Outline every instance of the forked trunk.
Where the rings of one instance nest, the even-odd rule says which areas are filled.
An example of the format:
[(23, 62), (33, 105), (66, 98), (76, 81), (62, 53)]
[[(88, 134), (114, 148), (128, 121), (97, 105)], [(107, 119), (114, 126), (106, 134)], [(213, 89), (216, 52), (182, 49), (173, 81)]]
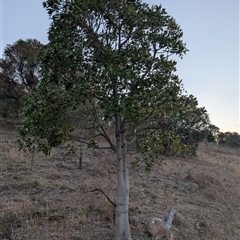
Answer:
[(127, 162), (126, 155), (127, 151), (126, 144), (126, 135), (125, 131), (126, 127), (126, 122), (124, 119), (122, 122), (120, 116), (116, 116), (116, 141), (117, 163), (117, 190), (116, 213), (116, 221), (115, 225), (116, 229), (115, 236), (115, 240), (131, 240), (128, 210), (129, 212), (129, 178)]

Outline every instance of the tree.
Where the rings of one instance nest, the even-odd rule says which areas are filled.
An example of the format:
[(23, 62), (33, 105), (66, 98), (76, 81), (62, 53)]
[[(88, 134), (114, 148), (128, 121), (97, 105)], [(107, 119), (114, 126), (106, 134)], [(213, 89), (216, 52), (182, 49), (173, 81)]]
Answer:
[(3, 101), (8, 102), (8, 105), (15, 104), (18, 109), (22, 102), (23, 96), (27, 93), (37, 85), (40, 79), (39, 70), (40, 72), (39, 63), (36, 62), (36, 58), (43, 46), (38, 40), (34, 39), (28, 39), (25, 41), (20, 39), (13, 44), (12, 45), (8, 44), (4, 50), (4, 54), (2, 59), (0, 59), (0, 97)]
[(212, 132), (210, 132), (207, 136), (206, 140), (208, 141), (206, 142), (210, 142), (215, 143), (216, 141), (216, 139)]
[(229, 147), (238, 148), (240, 147), (240, 135), (238, 133), (234, 132), (228, 132), (222, 133), (224, 132), (219, 132), (217, 136), (218, 144), (223, 145), (225, 145)]
[(206, 139), (208, 143), (209, 142), (213, 142), (216, 143), (217, 141), (217, 137), (219, 133), (219, 129), (220, 130), (217, 126), (213, 125), (210, 125), (210, 130), (208, 134)]
[(202, 141), (207, 138), (209, 134), (215, 135), (218, 130), (218, 129), (215, 125), (211, 124), (210, 119), (208, 114), (204, 108), (199, 108), (197, 99), (191, 95), (187, 97), (185, 95), (184, 97), (185, 101), (179, 101), (183, 103), (181, 107), (181, 109), (187, 110), (188, 117), (181, 118), (180, 120), (176, 120), (170, 124), (169, 130), (175, 132), (180, 138), (182, 143), (190, 145), (192, 147), (191, 150), (192, 154), (196, 155), (197, 146), (198, 148), (198, 143)]
[(217, 135), (217, 143), (220, 145), (225, 144), (226, 136), (226, 134), (222, 132), (219, 132)]
[(226, 135), (226, 139), (225, 141), (227, 146), (235, 148), (240, 148), (240, 135), (236, 132), (227, 132), (225, 133)]
[[(192, 108), (182, 109), (184, 99), (188, 99), (189, 107), (193, 99), (184, 96), (182, 81), (175, 75), (176, 67), (175, 55), (181, 57), (188, 51), (182, 40), (183, 32), (172, 17), (168, 15), (162, 6), (151, 6), (139, 0), (131, 1), (121, 1), (111, 0), (105, 1), (93, 0), (59, 1), (49, 0), (44, 2), (44, 6), (47, 10), (52, 21), (49, 31), (49, 43), (41, 54), (41, 61), (42, 79), (40, 84), (29, 96), (22, 111), (24, 122), (19, 131), (21, 136), (20, 147), (26, 149), (31, 149), (33, 143), (37, 144), (37, 149), (47, 154), (54, 147), (58, 146), (67, 138), (74, 139), (91, 147), (112, 149), (116, 154), (117, 178), (116, 216), (116, 228), (115, 239), (131, 239), (128, 215), (129, 194), (128, 155), (129, 147), (132, 146), (139, 153), (133, 165), (140, 161), (145, 163), (146, 170), (150, 170), (153, 164), (159, 161), (164, 151), (166, 141), (171, 152), (178, 152), (187, 151), (188, 146), (181, 143), (179, 136), (167, 128), (167, 124), (175, 119), (188, 118)], [(82, 120), (81, 124), (72, 125), (72, 118)], [(114, 141), (112, 137), (112, 128), (114, 128)], [(76, 133), (81, 128), (81, 135)]]

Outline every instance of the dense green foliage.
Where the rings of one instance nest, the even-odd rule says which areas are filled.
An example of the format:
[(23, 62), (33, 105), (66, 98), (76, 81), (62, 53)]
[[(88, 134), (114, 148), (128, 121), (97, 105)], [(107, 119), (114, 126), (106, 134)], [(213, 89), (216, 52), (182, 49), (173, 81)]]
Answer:
[(39, 70), (39, 63), (36, 62), (36, 58), (43, 46), (38, 40), (32, 39), (28, 39), (25, 41), (20, 39), (13, 44), (12, 45), (8, 44), (4, 50), (4, 54), (2, 59), (0, 59), (0, 92), (1, 112), (2, 116), (6, 117), (11, 113), (17, 113), (17, 112), (23, 101), (23, 97), (32, 89), (37, 85), (40, 79)]
[[(175, 55), (182, 57), (187, 51), (185, 44), (181, 41), (182, 31), (173, 18), (169, 16), (161, 6), (150, 7), (140, 1), (133, 1), (126, 4), (112, 0), (107, 2), (95, 1), (63, 1), (59, 4), (55, 1), (46, 1), (45, 5), (53, 21), (49, 33), (49, 43), (41, 54), (43, 80), (38, 89), (31, 94), (22, 112), (26, 120), (20, 132), (29, 147), (32, 141), (37, 141), (40, 150), (47, 152), (53, 147), (59, 145), (72, 129), (69, 121), (81, 104), (87, 106), (82, 116), (88, 123), (89, 129), (95, 128), (101, 137), (107, 141), (112, 149), (116, 148), (103, 129), (113, 120), (117, 112), (128, 121), (127, 135), (130, 142), (137, 134), (140, 143), (137, 150), (148, 154), (147, 158), (152, 155), (154, 148), (159, 149), (153, 154), (166, 152), (166, 145), (174, 153), (185, 151), (190, 141), (184, 142), (180, 129), (195, 129), (193, 119), (204, 115), (206, 109), (197, 107), (197, 100), (192, 96), (184, 95), (182, 83), (174, 73), (176, 69), (176, 61), (170, 56)], [(95, 99), (94, 104), (90, 103)]]
[[(192, 147), (190, 152), (195, 155), (198, 145), (198, 143), (203, 141), (204, 140), (209, 136), (215, 134), (218, 129), (215, 125), (211, 124), (209, 117), (206, 111), (204, 111), (200, 108), (197, 107), (197, 102), (195, 98), (195, 106), (193, 105), (191, 106), (191, 110), (188, 117), (179, 122), (175, 122), (170, 126), (169, 130), (173, 131), (178, 134), (181, 140), (181, 142)], [(184, 109), (188, 106), (183, 106)], [(194, 103), (193, 98), (192, 101)]]

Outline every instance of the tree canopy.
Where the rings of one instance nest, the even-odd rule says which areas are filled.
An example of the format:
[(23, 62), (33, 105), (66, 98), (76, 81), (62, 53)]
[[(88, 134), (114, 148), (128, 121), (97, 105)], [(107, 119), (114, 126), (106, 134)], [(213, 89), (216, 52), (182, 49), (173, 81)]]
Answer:
[(39, 67), (39, 63), (36, 62), (36, 58), (43, 46), (38, 40), (34, 39), (28, 39), (24, 41), (20, 39), (11, 45), (9, 44), (5, 47), (3, 57), (0, 61), (0, 95), (1, 101), (3, 105), (5, 104), (10, 109), (12, 104), (16, 105), (16, 111), (22, 103), (23, 96), (36, 86), (39, 82), (40, 75), (39, 73), (40, 69)]
[[(101, 115), (100, 125), (113, 120), (116, 112), (128, 119), (129, 138), (132, 132), (139, 133), (152, 128), (152, 126), (159, 128), (171, 118), (179, 107), (179, 97), (183, 91), (182, 83), (175, 74), (176, 62), (170, 56), (177, 55), (181, 57), (187, 52), (185, 45), (181, 40), (183, 33), (173, 18), (169, 16), (161, 6), (149, 6), (141, 1), (125, 2), (112, 0), (106, 2), (94, 1), (90, 3), (83, 1), (46, 1), (45, 6), (53, 20), (49, 33), (49, 43), (42, 54), (43, 83), (39, 86), (38, 91), (32, 94), (33, 99), (29, 98), (26, 110), (29, 114), (25, 116), (36, 115), (39, 123), (45, 117), (40, 115), (45, 112), (52, 112), (54, 128), (47, 144), (52, 145), (51, 139), (59, 139), (64, 136), (70, 127), (64, 126), (62, 118), (67, 119), (69, 114), (81, 104), (96, 99), (98, 103), (94, 110)], [(45, 106), (43, 102), (51, 102), (55, 104)], [(101, 132), (102, 136), (108, 141), (107, 137)], [(42, 98), (39, 102), (33, 98)], [(94, 118), (88, 121), (94, 122)], [(112, 148), (114, 145), (109, 143)]]

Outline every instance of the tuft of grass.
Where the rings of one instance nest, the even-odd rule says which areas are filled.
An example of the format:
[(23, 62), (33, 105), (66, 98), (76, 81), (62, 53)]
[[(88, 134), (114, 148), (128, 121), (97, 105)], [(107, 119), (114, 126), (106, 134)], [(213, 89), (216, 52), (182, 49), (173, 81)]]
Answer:
[(17, 214), (11, 211), (7, 211), (9, 212), (5, 212), (0, 218), (0, 238), (3, 239), (12, 239), (12, 232), (14, 228), (20, 228), (22, 225), (21, 219), (17, 216)]

